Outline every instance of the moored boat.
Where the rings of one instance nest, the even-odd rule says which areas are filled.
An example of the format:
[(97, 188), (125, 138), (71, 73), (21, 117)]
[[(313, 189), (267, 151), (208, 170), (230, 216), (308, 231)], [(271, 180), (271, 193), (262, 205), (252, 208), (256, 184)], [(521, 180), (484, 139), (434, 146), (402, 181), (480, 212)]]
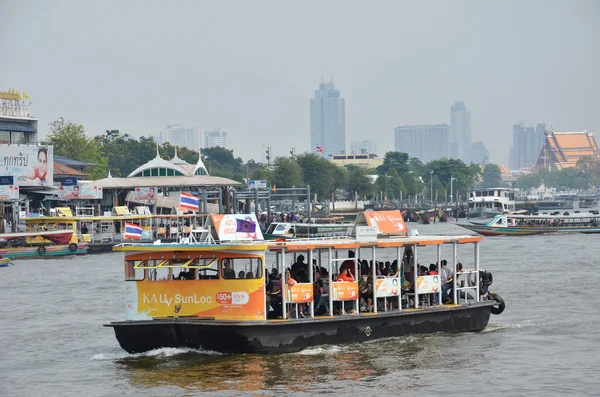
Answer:
[(5, 240), (5, 246), (0, 248), (0, 257), (5, 258), (32, 258), (53, 256), (76, 255), (82, 255), (87, 253), (87, 245), (78, 241), (73, 230), (56, 230), (54, 231), (48, 231), (9, 233), (0, 234), (0, 240)]
[(337, 237), (349, 236), (351, 235), (354, 224), (342, 223), (306, 223), (284, 222), (273, 222), (263, 235), (266, 240), (287, 239), (310, 238)]
[[(491, 313), (500, 314), (505, 307), (502, 299), (488, 290), (491, 280), (490, 274), (479, 269), (479, 236), (409, 236), (397, 210), (399, 216), (378, 216), (374, 211), (365, 218), (369, 224), (356, 232), (358, 238), (300, 239), (273, 242), (225, 239), (217, 233), (205, 242), (190, 244), (168, 243), (118, 245), (113, 250), (125, 253), (126, 320), (110, 323), (122, 348), (130, 353), (141, 352), (163, 347), (190, 347), (228, 353), (268, 353), (297, 351), (314, 345), (353, 343), (417, 333), (481, 331), (487, 326)], [(455, 270), (452, 280), (442, 284), (442, 275), (421, 275), (417, 256), (426, 249), (441, 262), (442, 248), (452, 252), (447, 268)], [(377, 258), (396, 258), (395, 274), (379, 276), (373, 267), (368, 269), (368, 258), (377, 266)], [(457, 261), (458, 244), (473, 247), (473, 269), (460, 271)], [(249, 224), (242, 224), (232, 215), (220, 215), (219, 222), (233, 225), (249, 235), (253, 233)], [(286, 269), (291, 257), (295, 261), (290, 270), (298, 280), (294, 280)], [(266, 269), (267, 257), (275, 259), (273, 270)], [(371, 311), (361, 310), (367, 301), (371, 302)], [(466, 278), (482, 282), (465, 282)], [(369, 271), (377, 277), (366, 277)], [(275, 277), (284, 273), (283, 280)]]
[(488, 222), (484, 223), (456, 224), (457, 225), (486, 236), (511, 235), (529, 235), (555, 233), (588, 233), (586, 234), (600, 233), (600, 215), (591, 213), (578, 213), (570, 214), (567, 213), (563, 214), (521, 215), (512, 215), (508, 214), (496, 216)]
[(515, 211), (515, 201), (514, 192), (512, 189), (504, 188), (481, 188), (469, 192), (468, 201), (468, 217), (474, 217), (489, 218), (502, 213)]

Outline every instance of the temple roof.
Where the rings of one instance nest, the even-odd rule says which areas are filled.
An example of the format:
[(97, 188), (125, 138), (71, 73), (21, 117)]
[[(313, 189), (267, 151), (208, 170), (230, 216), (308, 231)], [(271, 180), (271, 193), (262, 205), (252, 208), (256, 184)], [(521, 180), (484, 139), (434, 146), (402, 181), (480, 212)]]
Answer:
[(559, 132), (552, 129), (551, 133), (547, 133), (541, 153), (536, 165), (540, 167), (551, 165), (556, 169), (561, 169), (575, 167), (578, 160), (584, 156), (589, 156), (596, 160), (600, 160), (600, 155), (597, 144), (592, 134), (586, 130), (579, 132)]

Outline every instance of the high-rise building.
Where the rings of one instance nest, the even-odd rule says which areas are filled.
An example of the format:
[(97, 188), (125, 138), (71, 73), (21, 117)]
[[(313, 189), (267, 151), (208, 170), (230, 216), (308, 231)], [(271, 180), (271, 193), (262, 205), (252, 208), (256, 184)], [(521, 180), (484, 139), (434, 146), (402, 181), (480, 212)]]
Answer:
[(204, 148), (210, 148), (219, 146), (220, 147), (227, 148), (227, 132), (219, 129), (215, 129), (213, 130), (204, 132)]
[(364, 140), (365, 141), (353, 142), (351, 144), (351, 154), (377, 154), (376, 149), (376, 142), (374, 141)]
[(202, 138), (202, 132), (200, 128), (177, 125), (168, 125), (163, 130), (162, 129), (156, 138), (158, 144), (170, 143), (172, 146), (179, 147), (184, 147), (190, 150), (197, 151), (201, 148)]
[(477, 164), (483, 164), (489, 160), (489, 151), (482, 142), (473, 142), (471, 146), (470, 159), (471, 162)]
[(471, 147), (471, 123), (470, 112), (468, 112), (464, 103), (462, 102), (456, 102), (451, 108), (451, 126), (450, 149), (451, 157), (459, 159), (468, 164), (471, 162), (469, 154)]
[(510, 150), (509, 159), (509, 165), (512, 170), (519, 170), (522, 168), (531, 168), (536, 164), (542, 148), (545, 137), (546, 127), (546, 123), (539, 123), (534, 127), (533, 123), (526, 121), (519, 121), (513, 124), (513, 145)]
[(346, 154), (346, 148), (345, 109), (345, 100), (341, 98), (339, 90), (336, 90), (332, 80), (328, 83), (320, 82), (319, 89), (315, 91), (314, 98), (310, 98), (310, 122), (311, 152), (324, 156), (338, 154)]
[(409, 157), (414, 157), (418, 158), (424, 163), (430, 161), (448, 157), (449, 151), (450, 125), (445, 124), (438, 125), (423, 125), (399, 126), (394, 129), (395, 137), (395, 151), (400, 152), (408, 153)]

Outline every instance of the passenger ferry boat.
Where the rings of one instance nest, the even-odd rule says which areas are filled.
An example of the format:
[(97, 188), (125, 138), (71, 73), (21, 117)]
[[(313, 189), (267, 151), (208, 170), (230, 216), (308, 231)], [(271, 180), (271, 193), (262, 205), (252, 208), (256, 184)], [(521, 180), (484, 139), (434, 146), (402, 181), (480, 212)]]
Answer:
[[(357, 238), (322, 238), (265, 242), (261, 240), (258, 223), (253, 215), (212, 215), (207, 226), (213, 238), (201, 243), (120, 244), (113, 249), (124, 254), (126, 297), (126, 319), (105, 325), (113, 328), (120, 346), (129, 353), (143, 352), (162, 347), (189, 347), (227, 353), (261, 353), (292, 352), (316, 345), (353, 343), (417, 333), (456, 332), (477, 332), (486, 328), (491, 313), (500, 314), (505, 307), (502, 298), (488, 290), (492, 275), (479, 269), (479, 236), (409, 236), (399, 211), (369, 212), (364, 226), (357, 223)], [(438, 275), (419, 275), (418, 256), (426, 249), (441, 262), (442, 248), (452, 252), (447, 268), (457, 269), (457, 248), (465, 243), (473, 248), (473, 268), (462, 273), (443, 286)], [(359, 276), (358, 259), (369, 259), (376, 263), (378, 258), (393, 257), (399, 262), (399, 271), (393, 276), (367, 278), (369, 285), (334, 278), (340, 266)], [(307, 271), (307, 279), (296, 281), (287, 277), (285, 268), (292, 259), (302, 262), (301, 255), (312, 265), (314, 259), (328, 275), (318, 281), (316, 271)], [(360, 298), (374, 301), (372, 312), (360, 312)], [(453, 292), (448, 295), (457, 304), (435, 304), (443, 301), (442, 291), (450, 286)], [(286, 279), (270, 279), (276, 272), (266, 266), (268, 255), (275, 260), (274, 269)], [(464, 284), (457, 281), (463, 276), (482, 281)], [(316, 310), (322, 303), (327, 307), (322, 315)], [(411, 285), (412, 274), (418, 275), (409, 292), (407, 283)], [(431, 306), (423, 306), (422, 299), (430, 300)], [(329, 286), (319, 295), (321, 285)]]
[(472, 217), (491, 218), (502, 213), (515, 211), (515, 201), (514, 192), (512, 189), (504, 188), (484, 188), (482, 189), (476, 189), (469, 192), (468, 203), (468, 216)]
[(305, 223), (283, 222), (273, 222), (269, 227), (265, 233), (263, 234), (266, 240), (286, 239), (311, 238), (338, 237), (347, 236), (351, 235), (354, 224), (342, 223)]
[(566, 213), (562, 215), (558, 214), (526, 215), (498, 215), (486, 223), (457, 224), (457, 225), (476, 232), (485, 236), (512, 235), (528, 235), (554, 233), (600, 233), (600, 215), (591, 213), (578, 213), (570, 214)]

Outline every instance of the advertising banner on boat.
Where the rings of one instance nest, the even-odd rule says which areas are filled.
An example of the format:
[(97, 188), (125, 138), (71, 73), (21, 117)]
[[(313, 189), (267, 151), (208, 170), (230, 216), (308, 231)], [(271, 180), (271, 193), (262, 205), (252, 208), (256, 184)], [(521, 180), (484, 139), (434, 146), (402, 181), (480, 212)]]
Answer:
[(287, 298), (290, 303), (307, 303), (313, 301), (313, 284), (309, 283), (298, 283), (290, 287), (287, 287)]
[(417, 282), (417, 293), (419, 294), (432, 293), (438, 293), (441, 287), (440, 277), (436, 275), (431, 276), (422, 276), (418, 277)]
[(13, 176), (15, 181), (15, 185), (21, 186), (44, 186), (53, 184), (53, 146), (21, 145), (0, 145), (0, 166), (5, 176)]
[(406, 234), (408, 230), (405, 224), (401, 212), (398, 210), (382, 211), (375, 211), (370, 210), (359, 213), (355, 223), (355, 234), (358, 234), (358, 228), (364, 226), (374, 227), (377, 234), (391, 235)]
[(333, 282), (332, 285), (333, 296), (333, 300), (341, 301), (352, 300), (357, 299), (358, 295), (358, 282)]
[(263, 236), (256, 217), (254, 214), (212, 214), (209, 223), (214, 229), (217, 234), (217, 239), (221, 241), (257, 240), (263, 240)]
[(400, 292), (400, 283), (398, 277), (389, 278), (379, 279), (376, 280), (376, 287), (377, 297), (389, 297), (398, 296)]
[(128, 319), (137, 319), (155, 317), (195, 316), (202, 317), (214, 317), (219, 319), (244, 320), (264, 320), (264, 307), (265, 303), (264, 284), (263, 279), (247, 279), (225, 280), (221, 279), (208, 282), (184, 282), (177, 280), (156, 282), (138, 281), (127, 282), (127, 300), (126, 307)]
[(135, 190), (135, 199), (139, 201), (148, 201), (155, 200), (156, 198), (157, 187), (136, 187)]
[(10, 200), (19, 199), (19, 186), (13, 185), (0, 185), (0, 200)]
[(83, 185), (79, 186), (75, 185), (76, 186), (60, 186), (58, 194), (59, 199), (65, 200), (86, 199), (102, 199), (102, 187), (97, 186), (93, 185)]

